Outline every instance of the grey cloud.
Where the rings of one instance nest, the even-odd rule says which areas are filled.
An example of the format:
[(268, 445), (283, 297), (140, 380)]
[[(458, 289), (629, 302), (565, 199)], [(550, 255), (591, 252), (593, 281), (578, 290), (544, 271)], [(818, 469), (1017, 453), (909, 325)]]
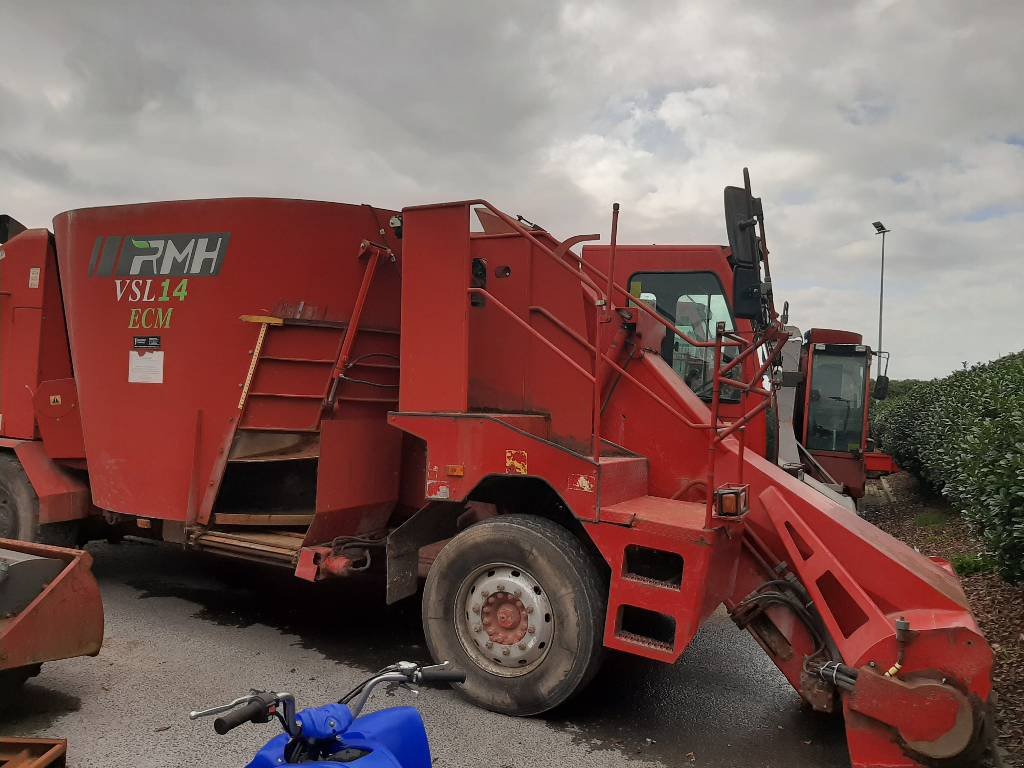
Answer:
[(1015, 35), (1024, 20), (1021, 4), (867, 0), (858, 3), (616, 2), (449, 3), (420, 1), (407, 3), (37, 3), (6, 13), (0, 41), (12, 74), (0, 88), (0, 170), (13, 181), (4, 205), (13, 215), (38, 226), (68, 207), (142, 200), (223, 195), (279, 195), (370, 202), (393, 206), (481, 195), (565, 234), (607, 230), (611, 201), (623, 203), (622, 237), (641, 242), (722, 242), (721, 191), (748, 164), (767, 209), (777, 294), (793, 299), (793, 317), (803, 325), (848, 326), (874, 338), (879, 247), (869, 223), (881, 216), (894, 231), (887, 244), (887, 336), (896, 375), (929, 376), (1021, 346), (1015, 319), (1024, 279), (1024, 254), (1017, 235), (1024, 220), (1024, 112), (1018, 92), (1024, 57)]

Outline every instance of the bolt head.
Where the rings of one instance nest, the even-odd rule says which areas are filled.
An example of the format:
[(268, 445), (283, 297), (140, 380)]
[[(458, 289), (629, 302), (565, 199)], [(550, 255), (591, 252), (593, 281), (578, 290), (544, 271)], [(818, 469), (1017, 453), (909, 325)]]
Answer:
[(477, 624), (478, 625), (474, 625), (473, 630), (475, 632), (480, 632), (482, 629), (481, 625)]
[(485, 647), (489, 649), (493, 647), (493, 643), (494, 642), (488, 641), (485, 643)]
[(533, 614), (534, 612), (534, 607), (532, 606), (530, 606), (526, 608), (527, 615), (528, 614)]
[(497, 588), (497, 592), (501, 593), (505, 592), (505, 588), (504, 585), (498, 585)]
[(473, 613), (478, 614), (480, 613), (480, 607), (478, 606), (473, 606), (472, 611)]
[[(513, 595), (517, 598), (521, 597), (522, 591), (518, 589), (514, 591)], [(519, 602), (518, 600), (517, 603)]]
[(489, 591), (486, 590), (482, 590), (481, 593), (482, 596), (486, 598), (487, 597), (490, 595)]
[(524, 651), (525, 651), (527, 647), (525, 643), (521, 643), (517, 646), (519, 650)]
[(534, 627), (529, 627), (528, 626), (527, 631), (529, 634), (535, 634), (536, 630), (536, 628)]
[(502, 650), (502, 655), (507, 656), (511, 655), (510, 654), (510, 649), (506, 648)]

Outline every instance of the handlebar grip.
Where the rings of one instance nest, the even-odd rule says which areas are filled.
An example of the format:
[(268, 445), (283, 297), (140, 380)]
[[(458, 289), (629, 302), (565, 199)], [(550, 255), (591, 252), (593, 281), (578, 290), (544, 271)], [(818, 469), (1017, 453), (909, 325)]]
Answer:
[(224, 735), (233, 729), (247, 722), (253, 721), (257, 718), (265, 718), (267, 713), (267, 705), (259, 700), (254, 700), (243, 706), (227, 713), (214, 721), (214, 729), (217, 734)]
[(451, 669), (422, 669), (419, 674), (419, 683), (428, 684), (464, 683), (466, 679), (466, 674), (460, 671)]

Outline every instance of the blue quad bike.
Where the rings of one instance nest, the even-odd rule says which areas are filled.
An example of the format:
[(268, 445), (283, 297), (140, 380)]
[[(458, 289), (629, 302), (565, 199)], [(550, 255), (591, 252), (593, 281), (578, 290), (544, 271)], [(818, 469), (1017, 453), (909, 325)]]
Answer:
[(381, 684), (393, 684), (416, 691), (417, 685), (463, 683), (466, 674), (448, 668), (448, 663), (424, 667), (410, 662), (399, 662), (383, 669), (357, 686), (335, 703), (296, 712), (294, 696), (289, 693), (255, 690), (227, 704), (189, 713), (190, 720), (225, 713), (214, 721), (214, 731), (222, 735), (247, 722), (264, 723), (275, 717), (285, 731), (262, 747), (246, 768), (278, 768), (283, 765), (301, 764), (307, 768), (336, 768), (340, 764), (351, 764), (358, 768), (431, 768), (432, 762), (425, 726), (418, 711), (411, 707), (394, 707), (359, 716), (374, 689)]

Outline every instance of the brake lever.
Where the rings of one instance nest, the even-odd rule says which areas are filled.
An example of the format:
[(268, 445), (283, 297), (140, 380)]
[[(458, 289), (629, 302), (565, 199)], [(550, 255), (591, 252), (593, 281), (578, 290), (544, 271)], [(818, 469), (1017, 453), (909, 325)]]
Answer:
[(202, 710), (194, 710), (189, 712), (189, 719), (194, 720), (205, 717), (222, 713), (241, 705), (250, 703), (258, 698), (258, 692), (253, 691), (249, 694), (238, 698), (229, 703)]

